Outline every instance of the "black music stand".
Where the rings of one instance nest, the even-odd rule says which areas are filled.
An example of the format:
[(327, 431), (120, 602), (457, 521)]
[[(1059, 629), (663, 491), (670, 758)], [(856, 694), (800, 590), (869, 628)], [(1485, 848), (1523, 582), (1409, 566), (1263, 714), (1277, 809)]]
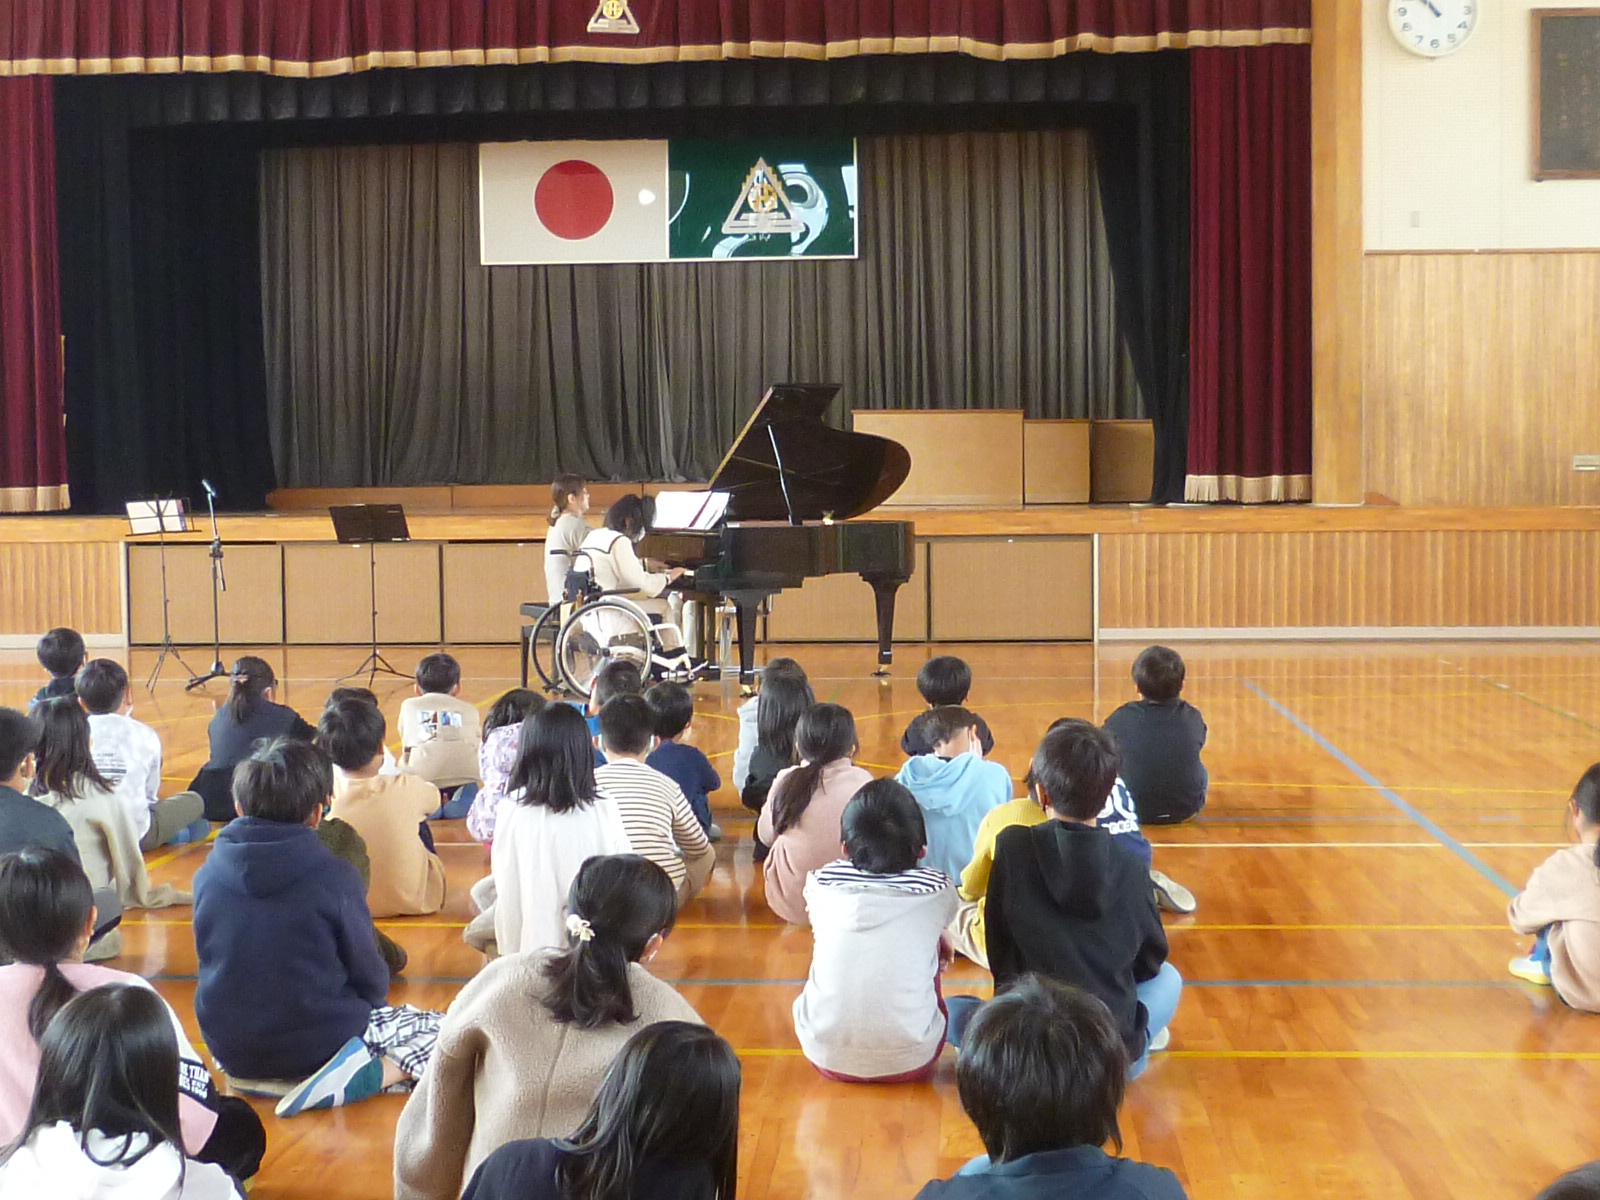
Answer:
[(182, 658), (173, 641), (170, 630), (170, 609), (165, 534), (190, 532), (193, 528), (188, 519), (188, 504), (186, 500), (174, 498), (154, 498), (127, 502), (125, 508), (129, 524), (129, 536), (139, 538), (157, 536), (159, 547), (163, 632), (159, 654), (146, 684), (147, 690), (152, 692), (167, 659), (171, 657), (193, 677), (195, 672)]
[(381, 672), (403, 678), (411, 678), (408, 674), (394, 668), (378, 651), (375, 545), (380, 542), (391, 543), (410, 541), (410, 536), (403, 506), (395, 504), (360, 504), (329, 507), (338, 543), (355, 545), (366, 544), (369, 549), (369, 580), (371, 607), (371, 643), (369, 655), (354, 671), (338, 677), (340, 681), (368, 673), (370, 686), (377, 673)]

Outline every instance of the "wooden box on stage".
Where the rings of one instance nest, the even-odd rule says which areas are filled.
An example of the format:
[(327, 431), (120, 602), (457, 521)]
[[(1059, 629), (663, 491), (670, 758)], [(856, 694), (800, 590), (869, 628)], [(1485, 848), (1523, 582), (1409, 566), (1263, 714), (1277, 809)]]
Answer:
[(1024, 422), (1021, 410), (854, 410), (854, 430), (884, 437), (903, 445), (911, 457), (910, 475), (883, 507), (1021, 507), (1023, 500), (1023, 466)]

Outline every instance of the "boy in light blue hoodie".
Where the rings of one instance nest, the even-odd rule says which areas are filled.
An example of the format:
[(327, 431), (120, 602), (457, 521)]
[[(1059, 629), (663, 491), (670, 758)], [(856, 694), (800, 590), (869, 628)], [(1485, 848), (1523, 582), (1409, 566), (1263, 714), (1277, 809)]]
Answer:
[(1013, 799), (1013, 784), (1007, 769), (998, 763), (984, 760), (978, 750), (977, 717), (968, 710), (954, 705), (931, 709), (919, 718), (935, 751), (908, 759), (895, 778), (913, 793), (924, 814), (927, 836), (927, 854), (923, 864), (956, 879), (971, 858), (979, 826), (990, 810)]

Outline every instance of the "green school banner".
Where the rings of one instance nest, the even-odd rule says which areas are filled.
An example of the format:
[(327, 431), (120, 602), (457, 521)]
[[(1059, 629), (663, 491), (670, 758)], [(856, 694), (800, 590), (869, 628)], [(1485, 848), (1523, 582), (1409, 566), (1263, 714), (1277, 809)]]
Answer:
[(674, 261), (744, 259), (853, 258), (858, 255), (858, 176), (855, 141), (849, 138), (776, 138), (735, 141), (673, 140), (668, 143), (669, 183), (669, 256)]

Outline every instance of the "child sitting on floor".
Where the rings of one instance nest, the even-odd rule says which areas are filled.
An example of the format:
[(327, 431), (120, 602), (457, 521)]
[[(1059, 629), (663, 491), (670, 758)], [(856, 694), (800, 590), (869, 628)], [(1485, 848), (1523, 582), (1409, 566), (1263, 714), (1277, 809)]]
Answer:
[(443, 905), (446, 879), (442, 863), (432, 849), (426, 820), (440, 805), (439, 790), (419, 776), (404, 774), (381, 776), (385, 720), (377, 706), (355, 698), (328, 707), (320, 718), (316, 740), (344, 774), (335, 784), (330, 815), (351, 825), (365, 844), (371, 866), (367, 905), (375, 918), (436, 913)]
[(315, 831), (332, 792), (332, 763), (325, 751), (312, 743), (280, 738), (256, 749), (234, 772), (233, 790), (239, 818), (219, 832), (210, 855), (195, 874), (194, 934), (198, 966), (195, 1013), (211, 1054), (228, 1074), (266, 1080), (303, 1079), (276, 1107), (279, 1116), (360, 1101), (422, 1074), (431, 1056), (442, 1014), (387, 1004), (390, 975), (374, 936), (364, 888), (355, 869), (320, 845)]
[(1173, 824), (1188, 820), (1200, 812), (1205, 804), (1209, 778), (1199, 756), (1207, 737), (1207, 727), (1199, 711), (1181, 698), (1186, 671), (1183, 659), (1175, 651), (1160, 645), (1146, 648), (1136, 659), (1131, 673), (1141, 698), (1122, 705), (1105, 720), (1105, 728), (1116, 740), (1122, 756), (1122, 774), (1142, 825)]
[(1008, 771), (1001, 765), (970, 752), (977, 744), (977, 718), (968, 710), (952, 705), (931, 710), (923, 716), (926, 734), (934, 751), (908, 759), (895, 778), (912, 792), (924, 812), (928, 835), (928, 865), (955, 879), (971, 858), (981, 822), (990, 811), (1012, 800), (1013, 784)]
[(497, 699), (485, 715), (483, 722), (483, 740), (479, 753), (480, 788), (471, 805), (466, 822), (469, 835), (486, 846), (492, 843), (499, 809), (507, 794), (510, 777), (516, 765), (523, 721), (546, 706), (545, 701), (538, 693), (525, 688), (513, 688)]
[(1600, 873), (1600, 766), (1599, 762), (1585, 771), (1568, 802), (1567, 818), (1577, 843), (1556, 852), (1534, 871), (1525, 889), (1510, 904), (1508, 914), (1512, 928), (1523, 935), (1538, 935), (1530, 955), (1510, 962), (1510, 973), (1526, 981), (1555, 988), (1558, 997), (1572, 1009), (1600, 1013)]
[(703, 752), (688, 742), (694, 711), (693, 696), (687, 687), (678, 682), (663, 682), (652, 686), (644, 695), (655, 717), (657, 745), (646, 759), (648, 765), (668, 776), (679, 786), (711, 842), (721, 841), (722, 831), (713, 821), (708, 795), (722, 787), (721, 777)]
[(964, 1111), (976, 1127), (987, 1152), (949, 1180), (929, 1182), (918, 1194), (917, 1200), (983, 1200), (1092, 1197), (1096, 1200), (1185, 1200), (1184, 1189), (1169, 1170), (1106, 1154), (1102, 1147), (1109, 1142), (1120, 1151), (1122, 1145), (1117, 1117), (1125, 1089), (1127, 1058), (1117, 1026), (1105, 1004), (1088, 993), (1030, 973), (982, 1008), (969, 1027), (956, 1066), (957, 1091)]
[[(972, 685), (972, 673), (968, 664), (958, 656), (944, 655), (929, 659), (920, 669), (917, 676), (917, 689), (930, 709), (952, 706), (964, 707)], [(934, 752), (934, 744), (929, 740), (927, 712), (914, 717), (903, 733), (900, 745), (903, 753), (910, 757)], [(987, 757), (993, 752), (994, 740), (988, 726), (981, 716), (974, 713), (980, 757)]]
[(905, 1082), (930, 1076), (943, 1046), (946, 1023), (937, 980), (950, 958), (942, 934), (958, 903), (950, 880), (940, 872), (918, 864), (926, 849), (923, 815), (911, 793), (891, 780), (876, 780), (863, 785), (843, 811), (841, 858), (810, 874), (803, 892), (813, 931), (813, 956), (807, 983), (792, 1007), (797, 1037), (808, 1060), (826, 1077), (847, 1082)]
[[(371, 689), (357, 686), (338, 686), (331, 690), (324, 703), (324, 711), (345, 700), (360, 700), (379, 708), (379, 702), (376, 695)], [(395, 775), (400, 773), (399, 761), (386, 744), (383, 748), (383, 761), (378, 773), (383, 776)], [(343, 777), (343, 770), (335, 763), (334, 776), (336, 787)]]
[(73, 696), (75, 692), (76, 674), (86, 661), (86, 648), (83, 638), (76, 630), (66, 627), (57, 627), (49, 631), (40, 638), (36, 646), (36, 656), (39, 662), (51, 676), (50, 682), (38, 689), (30, 703), (30, 712), (37, 706), (54, 699)]
[(441, 792), (441, 807), (432, 815), (438, 819), (464, 818), (479, 787), (478, 754), (481, 741), (481, 721), (477, 707), (459, 698), (461, 670), (458, 660), (443, 652), (423, 656), (415, 671), (415, 695), (402, 702), (399, 718), (402, 772), (421, 777)]

